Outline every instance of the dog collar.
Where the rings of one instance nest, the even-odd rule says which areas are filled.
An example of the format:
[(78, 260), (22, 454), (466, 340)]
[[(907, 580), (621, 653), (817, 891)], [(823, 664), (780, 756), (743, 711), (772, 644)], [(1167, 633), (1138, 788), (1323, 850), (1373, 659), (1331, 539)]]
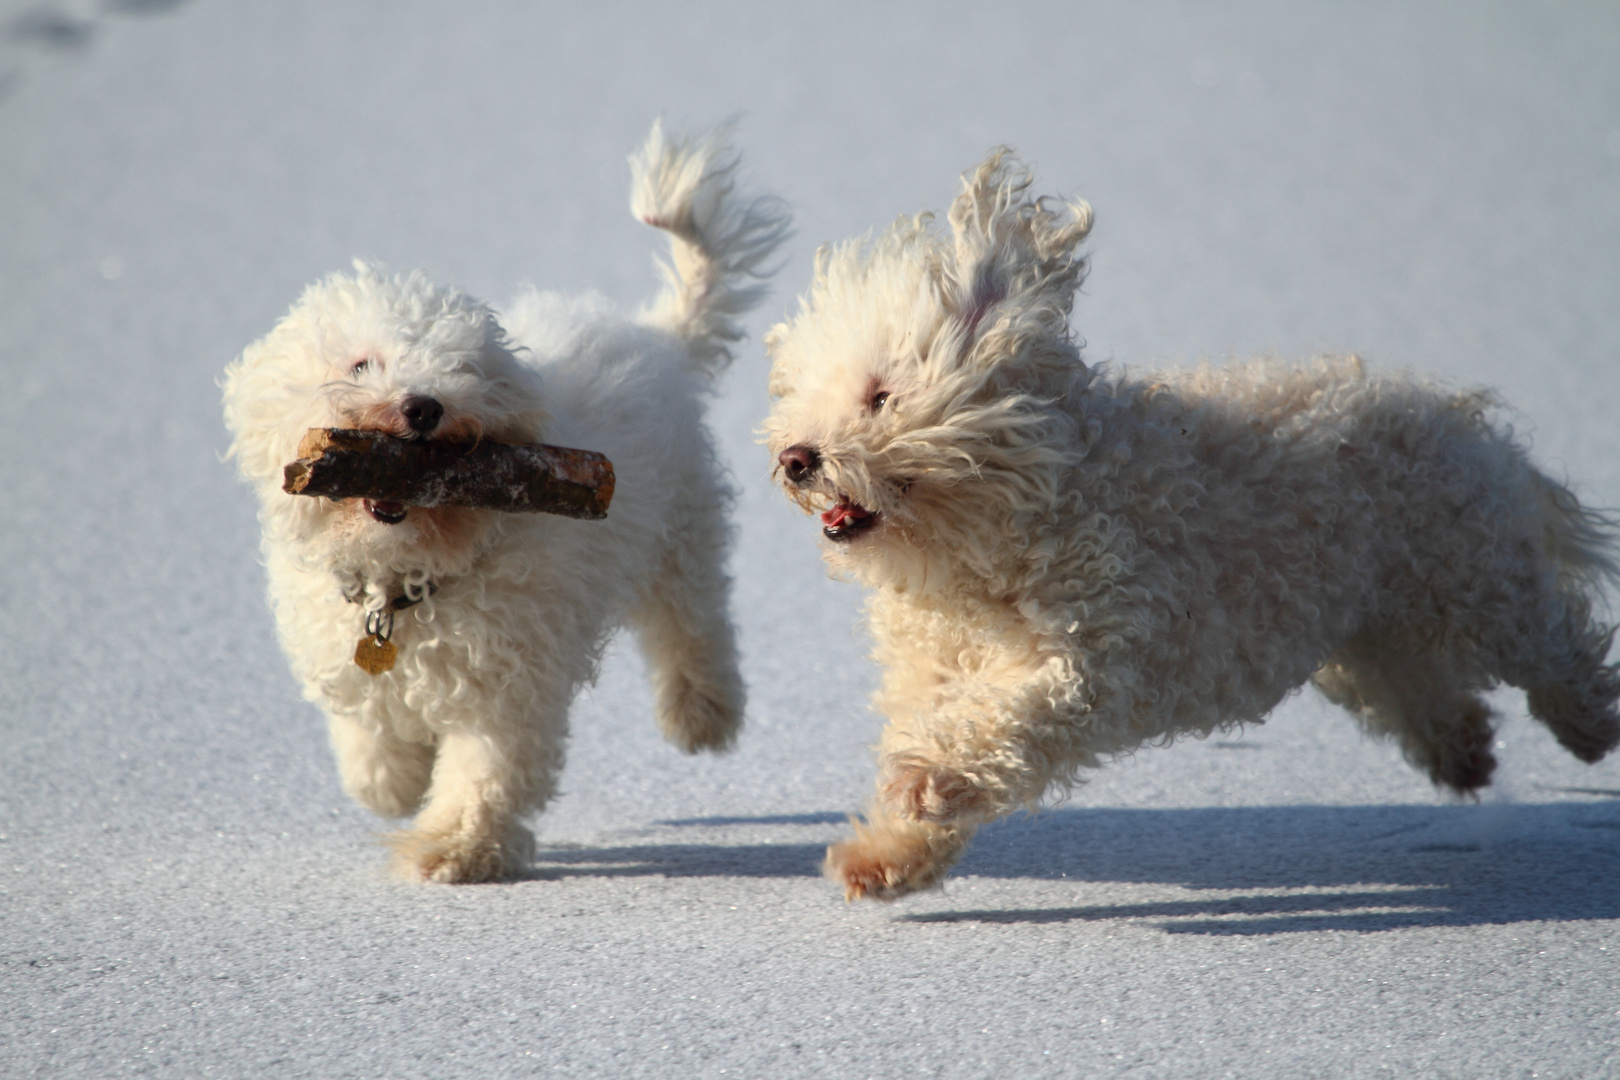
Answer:
[[(413, 597), (407, 592), (393, 598), (386, 603), (385, 608), (395, 611), (402, 611), (421, 603), (430, 595), (437, 592), (438, 586), (430, 580), (417, 596)], [(345, 591), (344, 595), (347, 602), (357, 604), (363, 603), (364, 592), (356, 588), (353, 592)]]
[[(430, 579), (416, 590), (416, 596), (412, 596), (412, 590), (408, 585), (403, 588), (401, 594), (386, 601), (384, 606), (395, 611), (402, 611), (418, 604), (439, 590), (437, 584)], [(340, 591), (347, 602), (354, 604), (363, 604), (366, 596), (366, 582), (357, 574), (345, 580), (340, 576)]]
[[(357, 644), (353, 657), (355, 664), (374, 677), (392, 669), (397, 659), (398, 648), (391, 640), (395, 612), (405, 610), (418, 604), (437, 591), (437, 585), (429, 580), (414, 597), (407, 591), (387, 601), (383, 607), (366, 611), (363, 626), (363, 634)], [(363, 590), (357, 586), (343, 590), (347, 602), (359, 604), (363, 601)]]

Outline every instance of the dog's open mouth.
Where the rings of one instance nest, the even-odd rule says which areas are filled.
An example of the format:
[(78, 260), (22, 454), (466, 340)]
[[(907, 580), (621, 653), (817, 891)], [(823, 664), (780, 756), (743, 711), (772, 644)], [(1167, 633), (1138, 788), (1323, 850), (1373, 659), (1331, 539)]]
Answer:
[(821, 515), (824, 535), (834, 542), (848, 542), (875, 526), (880, 515), (844, 498)]
[(407, 507), (402, 503), (364, 499), (363, 504), (367, 512), (377, 521), (386, 524), (393, 525), (403, 522), (407, 515)]

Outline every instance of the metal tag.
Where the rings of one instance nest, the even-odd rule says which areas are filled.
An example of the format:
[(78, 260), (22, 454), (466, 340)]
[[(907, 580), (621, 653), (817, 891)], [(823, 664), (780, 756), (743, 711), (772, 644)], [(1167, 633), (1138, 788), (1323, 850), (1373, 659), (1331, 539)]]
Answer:
[(360, 639), (354, 652), (354, 662), (374, 677), (394, 668), (398, 652), (397, 646), (392, 641), (369, 635)]

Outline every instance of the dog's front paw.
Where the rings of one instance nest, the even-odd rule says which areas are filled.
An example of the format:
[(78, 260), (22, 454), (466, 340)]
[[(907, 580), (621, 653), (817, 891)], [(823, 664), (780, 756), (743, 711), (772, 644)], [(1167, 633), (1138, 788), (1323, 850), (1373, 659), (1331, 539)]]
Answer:
[(659, 727), (667, 739), (685, 753), (692, 754), (701, 751), (723, 752), (732, 748), (741, 725), (741, 710), (737, 703), (729, 699), (723, 689), (707, 691), (681, 679), (672, 687), (666, 688), (659, 703)]
[(843, 887), (846, 902), (868, 897), (889, 902), (907, 894), (939, 886), (966, 846), (967, 836), (962, 830), (925, 823), (876, 818), (869, 822), (852, 821), (855, 837), (829, 847), (823, 868), (825, 875)]
[(916, 759), (898, 758), (890, 761), (886, 769), (887, 777), (880, 789), (884, 803), (894, 814), (916, 821), (945, 822), (959, 819), (994, 816), (993, 795), (972, 777), (945, 766)]
[(441, 834), (412, 830), (398, 832), (388, 838), (393, 854), (394, 870), (408, 880), (448, 884), (471, 884), (500, 880), (533, 861), (533, 836), (526, 828), (513, 824), (503, 837), (478, 833)]

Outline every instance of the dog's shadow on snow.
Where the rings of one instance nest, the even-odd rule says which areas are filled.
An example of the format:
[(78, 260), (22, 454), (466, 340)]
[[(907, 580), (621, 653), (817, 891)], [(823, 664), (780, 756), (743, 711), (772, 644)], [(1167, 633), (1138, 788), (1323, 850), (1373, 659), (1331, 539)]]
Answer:
[[(543, 878), (570, 876), (606, 877), (656, 875), (671, 877), (735, 876), (760, 878), (817, 876), (826, 843), (796, 843), (790, 839), (784, 842), (735, 844), (724, 842), (665, 842), (594, 847), (549, 847), (541, 843), (535, 870), (524, 877)], [(723, 829), (732, 827), (767, 828), (778, 826), (825, 826), (846, 823), (848, 813), (811, 813), (790, 815), (718, 816), (661, 821), (658, 829)]]
[[(1009, 819), (982, 831), (953, 878), (1059, 880), (1073, 884), (1076, 906), (957, 908), (950, 903), (966, 893), (959, 885), (895, 907), (897, 921), (913, 923), (1042, 924), (1123, 920), (1153, 923), (1172, 933), (1251, 935), (1314, 931), (1358, 931), (1620, 918), (1620, 790), (1582, 790), (1605, 801), (1434, 806), (1305, 806), (1175, 809), (1063, 809)], [(771, 842), (658, 843), (543, 851), (542, 876), (659, 874), (667, 876), (797, 877), (818, 875), (823, 843)], [(748, 818), (704, 818), (660, 823), (663, 828), (818, 826), (818, 838), (845, 815), (829, 813)], [(1166, 885), (1211, 895), (1120, 903), (1084, 903), (1089, 885)]]

